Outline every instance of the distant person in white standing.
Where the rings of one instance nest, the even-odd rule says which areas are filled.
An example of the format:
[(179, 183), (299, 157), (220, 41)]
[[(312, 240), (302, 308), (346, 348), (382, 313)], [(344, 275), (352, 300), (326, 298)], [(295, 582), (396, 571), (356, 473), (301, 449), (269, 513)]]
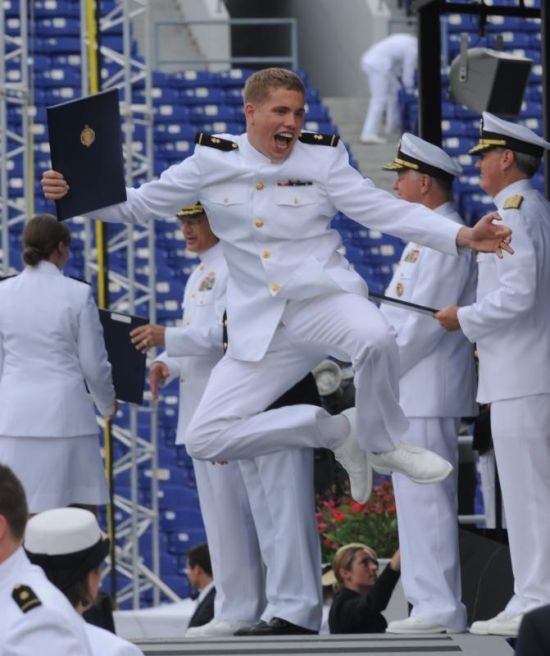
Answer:
[(360, 137), (361, 142), (367, 144), (380, 144), (385, 143), (385, 138), (381, 136), (382, 123), (384, 120), (384, 133), (389, 134), (397, 130), (400, 124), (399, 117), (398, 93), (400, 86), (410, 93), (414, 87), (414, 77), (417, 64), (418, 48), (417, 36), (406, 33), (395, 33), (377, 42), (364, 52), (361, 59), (361, 69), (367, 77), (370, 94), (369, 106)]

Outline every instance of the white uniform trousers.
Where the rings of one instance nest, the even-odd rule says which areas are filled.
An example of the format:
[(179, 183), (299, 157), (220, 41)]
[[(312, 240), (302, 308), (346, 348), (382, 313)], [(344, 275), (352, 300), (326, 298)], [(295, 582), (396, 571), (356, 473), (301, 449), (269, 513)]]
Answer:
[(346, 293), (337, 293), (299, 302), (289, 302), (266, 355), (258, 362), (239, 361), (226, 356), (214, 367), (207, 386), (187, 431), (187, 448), (193, 457), (201, 459), (247, 459), (275, 452), (288, 447), (325, 447), (331, 449), (342, 445), (349, 433), (349, 423), (343, 415), (332, 416), (322, 408), (309, 405), (297, 405), (257, 413), (257, 408), (268, 407), (328, 355), (351, 362), (355, 371), (358, 440), (366, 451), (378, 452), (392, 450), (409, 424), (398, 403), (399, 393), (398, 379), (399, 369), (398, 349), (389, 325), (376, 306), (362, 296)]
[(405, 442), (432, 450), (453, 464), (454, 470), (448, 478), (440, 483), (425, 485), (416, 484), (402, 474), (393, 474), (394, 491), (396, 500), (403, 589), (406, 599), (413, 607), (411, 615), (462, 632), (466, 627), (466, 610), (461, 601), (460, 565), (458, 543), (457, 495), (458, 463), (458, 421), (453, 418), (410, 418), (410, 427), (403, 438)]
[(371, 65), (365, 65), (364, 73), (367, 75), (370, 94), (369, 105), (362, 129), (361, 133), (361, 137), (374, 134), (379, 136), (382, 123), (385, 115), (385, 131), (388, 133), (398, 128), (400, 122), (399, 117), (398, 92), (399, 84), (394, 73), (380, 70)]
[(266, 567), (266, 591), (267, 605), (261, 617), (265, 622), (278, 617), (311, 630), (319, 631), (322, 612), (321, 567), (321, 552), (315, 517), (315, 507), (313, 483), (313, 449), (288, 449), (277, 453), (239, 462), (250, 499), (252, 510), (258, 529), (258, 536)]
[(491, 407), (491, 427), (506, 517), (514, 581), (514, 594), (504, 610), (511, 615), (521, 614), (539, 606), (550, 603), (550, 514), (547, 509), (550, 496), (550, 394), (492, 402)]
[(214, 618), (219, 621), (241, 621), (245, 623), (253, 623), (259, 619), (263, 606), (263, 566), (257, 537), (248, 497), (238, 463), (216, 464), (206, 461), (194, 460), (193, 462), (202, 515), (208, 542), (216, 591), (214, 611)]

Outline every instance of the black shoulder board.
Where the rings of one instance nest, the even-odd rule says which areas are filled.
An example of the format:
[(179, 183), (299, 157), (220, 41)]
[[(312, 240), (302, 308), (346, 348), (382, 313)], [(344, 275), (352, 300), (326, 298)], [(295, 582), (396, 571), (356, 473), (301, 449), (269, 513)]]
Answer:
[(230, 151), (238, 149), (238, 144), (232, 141), (218, 137), (210, 135), (206, 133), (201, 132), (196, 135), (195, 139), (195, 143), (199, 145), (206, 146), (218, 149), (224, 151)]
[(43, 604), (40, 600), (29, 586), (19, 584), (14, 587), (12, 592), (12, 596), (15, 601), (24, 614), (32, 609)]
[(89, 285), (91, 285), (91, 282), (88, 282), (87, 280), (79, 278), (79, 277), (69, 275), (68, 277), (76, 281)]
[(300, 134), (299, 140), (303, 143), (313, 145), (320, 145), (336, 147), (341, 137), (335, 135), (330, 135), (318, 133), (304, 132)]
[(10, 274), (12, 275), (4, 276), (0, 276), (0, 282), (7, 280), (18, 275), (19, 274)]

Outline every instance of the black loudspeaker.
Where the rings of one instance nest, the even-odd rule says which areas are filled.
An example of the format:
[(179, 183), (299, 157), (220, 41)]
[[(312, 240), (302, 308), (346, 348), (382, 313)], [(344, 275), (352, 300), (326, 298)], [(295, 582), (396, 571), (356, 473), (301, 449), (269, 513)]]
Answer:
[(479, 113), (486, 111), (501, 117), (517, 117), (520, 112), (524, 94), (532, 64), (532, 60), (485, 48), (473, 48), (461, 52), (451, 63), (449, 75), (451, 99)]
[(509, 549), (506, 540), (506, 531), (502, 529), (485, 529), (465, 528), (461, 527), (459, 531), (459, 541), (462, 584), (462, 599), (467, 609), (468, 619), (469, 624), (478, 620), (486, 620), (495, 616), (504, 609), (513, 594), (513, 577)]

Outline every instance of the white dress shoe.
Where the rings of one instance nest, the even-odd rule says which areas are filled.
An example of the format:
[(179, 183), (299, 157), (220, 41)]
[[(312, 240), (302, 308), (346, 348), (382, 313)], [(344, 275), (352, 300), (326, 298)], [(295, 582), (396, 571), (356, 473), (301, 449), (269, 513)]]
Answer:
[(375, 454), (369, 453), (369, 463), (375, 471), (384, 474), (395, 472), (404, 474), (413, 481), (419, 483), (433, 483), (442, 481), (450, 474), (453, 468), (450, 463), (434, 452), (402, 442), (394, 450)]
[(386, 144), (388, 140), (375, 134), (365, 134), (360, 137), (361, 143), (366, 144), (374, 144), (372, 145), (381, 144)]
[(350, 490), (352, 498), (359, 503), (365, 503), (368, 499), (370, 495), (372, 487), (372, 471), (367, 461), (367, 454), (365, 450), (361, 449), (357, 441), (356, 424), (356, 408), (354, 407), (342, 411), (350, 423), (350, 433), (347, 440), (343, 446), (333, 450), (336, 459), (346, 471), (348, 475), (350, 483)]
[(458, 632), (442, 625), (429, 621), (429, 620), (416, 617), (409, 617), (402, 620), (397, 620), (391, 621), (386, 629), (386, 632), (398, 634), (430, 634), (453, 633)]
[(234, 632), (246, 625), (250, 625), (250, 622), (234, 621), (226, 621), (213, 619), (209, 622), (201, 626), (188, 628), (185, 634), (185, 638), (207, 638), (218, 637), (233, 636)]
[(513, 637), (517, 636), (523, 616), (522, 614), (515, 615), (511, 615), (501, 612), (495, 617), (491, 619), (483, 621), (477, 621), (472, 624), (469, 630), (471, 634), (482, 635), (497, 635)]

